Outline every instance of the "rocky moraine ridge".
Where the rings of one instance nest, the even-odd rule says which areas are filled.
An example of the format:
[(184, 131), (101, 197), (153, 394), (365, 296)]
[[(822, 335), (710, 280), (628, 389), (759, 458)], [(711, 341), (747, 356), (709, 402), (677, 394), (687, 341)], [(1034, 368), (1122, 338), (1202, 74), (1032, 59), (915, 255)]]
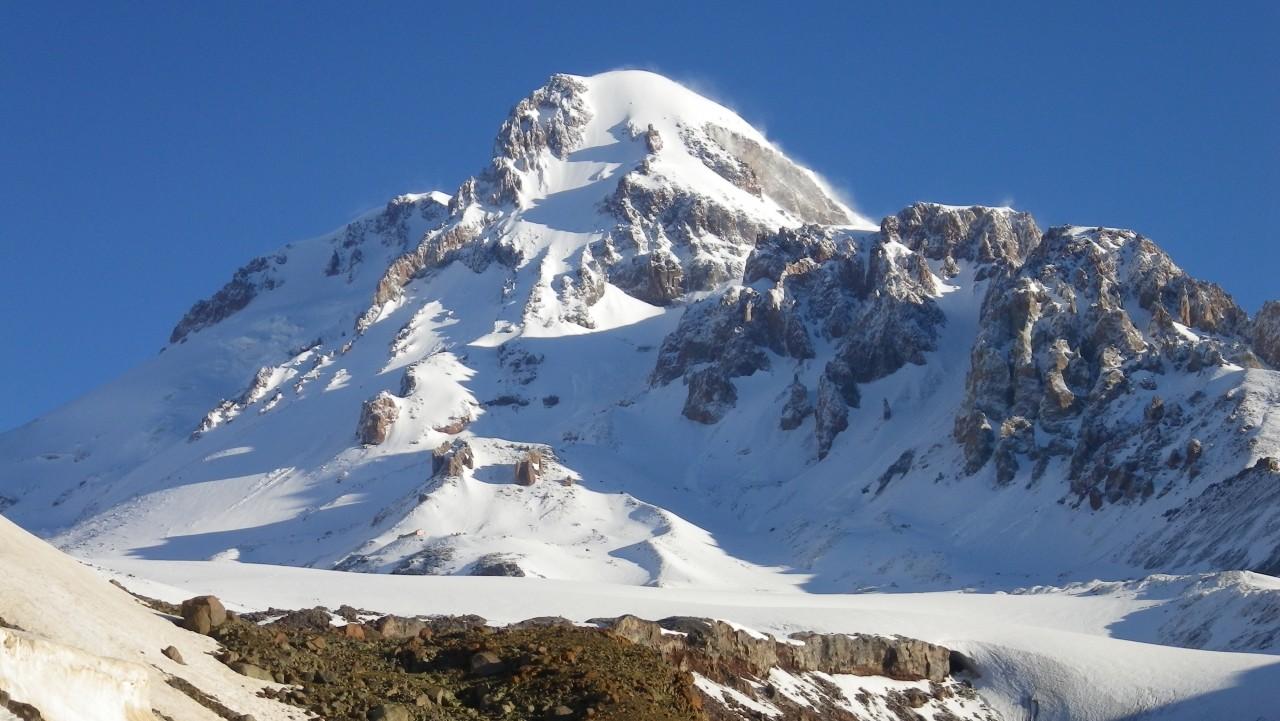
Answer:
[[(214, 596), (200, 596), (174, 605), (143, 597), (142, 601), (191, 632), (213, 637), (221, 645), (215, 656), (237, 673), (274, 684), (260, 693), (334, 721), (453, 721), (490, 719), (640, 721), (750, 721), (764, 716), (792, 721), (856, 721), (860, 719), (961, 721), (996, 719), (994, 713), (976, 694), (969, 680), (978, 677), (971, 659), (943, 647), (903, 637), (804, 633), (780, 640), (714, 620), (676, 617), (653, 622), (626, 615), (577, 624), (560, 617), (535, 618), (506, 626), (491, 626), (478, 616), (401, 617), (346, 607), (234, 614)], [(243, 717), (208, 696), (193, 696), (224, 718), (240, 721)], [(186, 663), (172, 646), (164, 654), (178, 663)], [(855, 693), (843, 690), (862, 681), (867, 685)]]

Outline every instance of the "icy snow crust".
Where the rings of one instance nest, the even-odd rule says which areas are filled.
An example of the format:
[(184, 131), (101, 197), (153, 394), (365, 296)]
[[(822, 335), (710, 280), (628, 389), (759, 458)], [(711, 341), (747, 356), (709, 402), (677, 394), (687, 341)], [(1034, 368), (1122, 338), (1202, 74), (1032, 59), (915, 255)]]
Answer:
[[(1135, 544), (1165, 527), (1164, 513), (1262, 456), (1280, 456), (1280, 373), (1229, 365), (1157, 381), (1165, 399), (1233, 399), (1233, 425), (1197, 429), (1210, 467), (1196, 481), (1142, 504), (1109, 506), (1098, 514), (1063, 503), (1066, 458), (1055, 460), (1036, 484), (1025, 474), (998, 488), (990, 464), (972, 477), (956, 472), (965, 463), (951, 436), (987, 284), (972, 262), (928, 268), (945, 323), (927, 361), (859, 386), (863, 400), (823, 461), (817, 463), (812, 416), (793, 432), (779, 429), (783, 387), (794, 377), (812, 389), (835, 350), (820, 338), (810, 360), (773, 358), (772, 368), (736, 378), (737, 408), (718, 423), (705, 426), (682, 417), (685, 384), (650, 385), (658, 349), (689, 303), (717, 291), (698, 291), (665, 306), (642, 301), (601, 277), (592, 256), (619, 221), (605, 206), (623, 178), (660, 193), (691, 192), (762, 228), (797, 228), (810, 220), (714, 170), (692, 147), (714, 125), (774, 153), (778, 148), (729, 110), (651, 72), (622, 71), (571, 80), (586, 87), (577, 143), (560, 155), (545, 147), (512, 162), (519, 189), (503, 200), (483, 173), (456, 194), (409, 194), (329, 235), (287, 245), (246, 275), (255, 290), (247, 305), (192, 331), (151, 360), (91, 394), (0, 438), (0, 511), (73, 554), (193, 589), (206, 583), (251, 606), (259, 601), (242, 584), (262, 583), (274, 594), (327, 582), (370, 607), (393, 612), (396, 595), (423, 588), (440, 601), (405, 612), (480, 612), (493, 589), (560, 614), (556, 594), (583, 594), (582, 618), (610, 614), (609, 608), (724, 617), (763, 629), (881, 631), (955, 644), (982, 656), (989, 690), (1015, 709), (1024, 684), (1035, 684), (1045, 718), (1116, 718), (1156, 707), (1190, 719), (1196, 706), (1255, 698), (1275, 675), (1270, 658), (1233, 651), (1273, 651), (1275, 645), (1194, 609), (1236, 609), (1241, 597), (1275, 599), (1256, 577), (1217, 595), (1183, 589), (1169, 597), (1200, 599), (1167, 619), (1162, 632), (1123, 642), (1106, 637), (1145, 600), (1110, 608), (1088, 630), (1008, 626), (1014, 596), (934, 594), (919, 614), (867, 612), (904, 603), (902, 595), (815, 596), (811, 593), (1068, 586), (1046, 598), (1085, 598), (1075, 583), (1217, 569), (1203, 563), (1145, 569), (1132, 555)], [(402, 579), (271, 568), (261, 564), (465, 576), (495, 558), (515, 564), (530, 580)], [(397, 416), (384, 443), (363, 447), (354, 436), (364, 402), (391, 393)], [(461, 247), (389, 288), (385, 275), (392, 263), (444, 238), (465, 239)], [(697, 259), (733, 270), (749, 250), (702, 234)], [(466, 441), (475, 460), (458, 474), (433, 473), (432, 450)], [(542, 480), (530, 488), (513, 485), (513, 466), (534, 447), (549, 454)], [(875, 226), (830, 197), (848, 222), (836, 228), (843, 242), (869, 247)], [(919, 451), (910, 470), (879, 490), (876, 481), (910, 447)], [(972, 598), (993, 599), (988, 621), (971, 628), (963, 612)], [(768, 594), (765, 616), (749, 610), (749, 591)], [(677, 228), (657, 228), (648, 241), (661, 250)], [(1251, 604), (1249, 617), (1274, 630), (1276, 619)], [(913, 253), (896, 242), (884, 250), (897, 263)], [(312, 600), (272, 596), (275, 606), (311, 606)], [(527, 612), (491, 611), (493, 618), (538, 616), (531, 604)], [(1140, 416), (1147, 392), (1135, 394), (1131, 411)], [(535, 111), (529, 137), (551, 116)], [(808, 170), (787, 166), (813, 183), (826, 186)]]

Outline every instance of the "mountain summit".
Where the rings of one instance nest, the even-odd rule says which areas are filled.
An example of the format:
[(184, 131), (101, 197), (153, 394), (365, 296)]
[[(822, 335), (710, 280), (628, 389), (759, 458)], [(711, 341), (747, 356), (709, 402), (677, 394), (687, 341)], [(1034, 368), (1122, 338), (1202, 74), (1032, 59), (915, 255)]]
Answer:
[(179, 320), (162, 354), (95, 392), (0, 438), (0, 511), (79, 556), (222, 559), (402, 574), (522, 575), (648, 585), (783, 589), (1006, 587), (1143, 574), (1243, 569), (1280, 574), (1280, 303), (1250, 317), (1220, 287), (1188, 277), (1153, 241), (1131, 230), (1070, 226), (1041, 230), (1030, 215), (1011, 209), (915, 203), (873, 225), (731, 111), (651, 72), (619, 71), (588, 77), (557, 75), (516, 105), (499, 129), (492, 158), (454, 192), (404, 195), (334, 232), (253, 260)]

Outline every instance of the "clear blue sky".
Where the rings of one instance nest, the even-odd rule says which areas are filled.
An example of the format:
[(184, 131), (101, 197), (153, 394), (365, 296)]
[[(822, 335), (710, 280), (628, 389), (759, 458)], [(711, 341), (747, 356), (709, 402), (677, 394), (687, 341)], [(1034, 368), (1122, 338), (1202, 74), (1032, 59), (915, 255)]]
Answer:
[(916, 200), (1015, 205), (1034, 212), (1043, 226), (1068, 222), (1132, 227), (1153, 237), (1195, 275), (1224, 284), (1250, 312), (1280, 290), (1280, 4), (1272, 2), (1054, 4), (879, 3), (860, 8), (854, 3), (427, 3), (231, 2), (7, 3), (0, 7), (0, 427), (15, 426), (79, 395), (156, 352), (190, 303), (215, 291), (245, 261), (289, 241), (323, 233), (400, 192), (453, 188), (485, 163), (497, 126), (512, 104), (554, 72), (589, 74), (622, 66), (664, 72), (736, 108), (794, 155), (852, 194), (859, 209), (877, 218)]

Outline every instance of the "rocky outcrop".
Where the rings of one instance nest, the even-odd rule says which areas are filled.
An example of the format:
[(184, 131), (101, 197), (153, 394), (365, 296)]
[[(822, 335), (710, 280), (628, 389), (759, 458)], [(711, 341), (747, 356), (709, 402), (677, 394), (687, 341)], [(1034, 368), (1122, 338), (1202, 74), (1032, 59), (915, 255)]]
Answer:
[(767, 196), (801, 221), (831, 225), (849, 224), (853, 219), (810, 174), (776, 151), (736, 132), (715, 124), (707, 124), (699, 128), (687, 127), (683, 129), (682, 139), (687, 149), (707, 167), (740, 189), (757, 197)]
[[(896, 252), (881, 235), (861, 238), (814, 225), (762, 235), (744, 266), (743, 283), (689, 307), (676, 330), (664, 340), (652, 380), (660, 386), (683, 375), (690, 391), (685, 414), (703, 422), (717, 422), (736, 399), (731, 379), (771, 368), (776, 358), (803, 361), (814, 357), (817, 337), (835, 348), (819, 379), (816, 407), (818, 456), (825, 457), (835, 436), (847, 427), (848, 409), (860, 406), (859, 385), (886, 377), (907, 364), (924, 364), (925, 354), (936, 349), (938, 330), (945, 320), (932, 297), (936, 290), (932, 273), (915, 255)], [(799, 424), (794, 414), (786, 423)], [(808, 415), (799, 405), (793, 412)], [(714, 404), (714, 412), (703, 411)]]
[(362, 407), (356, 434), (358, 441), (365, 446), (378, 445), (386, 441), (390, 434), (391, 429), (399, 414), (399, 407), (394, 396), (384, 391), (373, 398), (365, 401)]
[(583, 131), (592, 116), (583, 96), (587, 86), (570, 75), (558, 74), (552, 76), (546, 84), (518, 103), (501, 126), (494, 144), (492, 165), (480, 176), (481, 193), (487, 192), (486, 200), (494, 205), (519, 205), (521, 186), (520, 173), (538, 169), (543, 151), (563, 160), (581, 142)]
[(540, 480), (543, 472), (544, 460), (542, 451), (536, 448), (527, 451), (524, 457), (516, 463), (514, 471), (514, 481), (517, 485), (532, 486)]
[(943, 647), (910, 638), (866, 635), (798, 633), (783, 641), (743, 630), (720, 621), (698, 618), (676, 617), (650, 622), (631, 616), (594, 620), (616, 635), (657, 650), (683, 670), (689, 670), (717, 680), (744, 675), (765, 679), (770, 669), (777, 668), (794, 673), (818, 672), (834, 674), (873, 675), (902, 680), (944, 681), (951, 672), (951, 652)]
[[(665, 305), (690, 292), (712, 290), (721, 284), (740, 277), (745, 260), (759, 234), (771, 230), (764, 222), (739, 209), (677, 184), (652, 176), (646, 165), (622, 177), (613, 194), (604, 201), (604, 208), (618, 223), (591, 250), (594, 259), (600, 262), (610, 281), (627, 293), (651, 303)], [(680, 267), (678, 275), (671, 267), (673, 256)]]
[(459, 221), (427, 233), (416, 247), (395, 259), (384, 272), (377, 285), (370, 306), (356, 322), (356, 333), (363, 333), (377, 320), (386, 305), (400, 298), (409, 282), (431, 269), (447, 264), (456, 258), (479, 234), (480, 228), (475, 225)]
[[(819, 459), (825, 458), (828, 454), (836, 436), (848, 428), (848, 412), (851, 404), (828, 374), (824, 373), (820, 378), (817, 391), (817, 396), (814, 413), (815, 417), (815, 434), (817, 445), (817, 454)], [(852, 406), (857, 407), (856, 397)], [(856, 385), (851, 388), (856, 393)]]
[(470, 444), (464, 441), (454, 441), (444, 443), (432, 451), (432, 474), (435, 475), (443, 472), (446, 476), (459, 477), (468, 469), (474, 468), (474, 453)]
[(1252, 321), (1251, 341), (1254, 352), (1264, 361), (1273, 368), (1280, 369), (1280, 301), (1267, 301)]
[[(881, 232), (886, 241), (896, 241), (932, 260), (941, 261), (944, 273), (953, 274), (958, 261), (964, 260), (983, 265), (993, 264), (1007, 268), (1017, 268), (1040, 241), (1041, 234), (1030, 214), (1007, 209), (977, 206), (962, 208), (931, 203), (917, 203), (882, 221)], [(979, 273), (985, 276), (990, 270)]]
[[(983, 305), (966, 384), (966, 398), (956, 418), (954, 436), (963, 449), (967, 473), (975, 473), (994, 457), (996, 482), (1009, 483), (1024, 469), (1031, 468), (1033, 479), (1055, 457), (1067, 456), (1070, 492), (1096, 509), (1105, 503), (1137, 501), (1153, 496), (1171, 450), (1184, 444), (1182, 426), (1185, 422), (1181, 403), (1155, 395), (1158, 376), (1171, 372), (1194, 373), (1248, 352), (1246, 315), (1216, 286), (1187, 277), (1153, 242), (1132, 231), (1063, 227), (1050, 229), (1016, 269), (1017, 250), (1025, 246), (999, 234), (978, 244), (977, 249), (1004, 248), (1009, 259), (991, 279)], [(921, 247), (940, 254), (969, 246), (927, 241)], [(1119, 409), (1140, 403), (1142, 412), (1132, 415)]]
[(519, 563), (519, 557), (508, 554), (494, 553), (479, 557), (471, 568), (470, 575), (479, 576), (524, 577), (526, 573)]
[(237, 270), (229, 282), (208, 299), (198, 301), (184, 316), (172, 331), (169, 340), (171, 344), (184, 341), (188, 335), (218, 323), (247, 306), (260, 292), (272, 290), (282, 283), (275, 272), (276, 267), (285, 264), (289, 258), (284, 253), (269, 257), (259, 257)]

